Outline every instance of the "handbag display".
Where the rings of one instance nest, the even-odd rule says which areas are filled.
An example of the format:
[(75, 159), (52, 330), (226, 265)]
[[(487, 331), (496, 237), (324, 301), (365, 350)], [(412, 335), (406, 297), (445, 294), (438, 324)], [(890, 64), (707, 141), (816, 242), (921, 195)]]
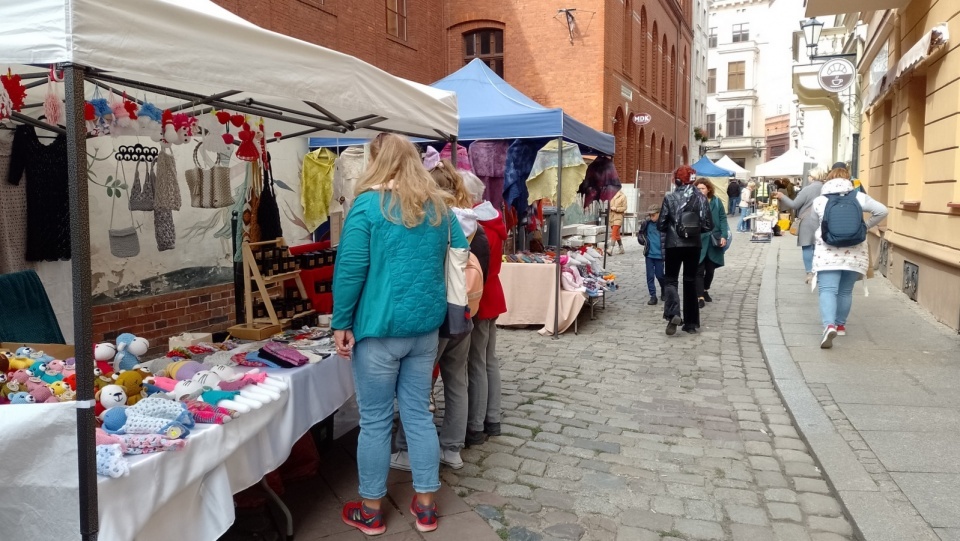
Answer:
[(205, 169), (199, 162), (199, 153), (202, 142), (195, 147), (193, 155), (195, 167), (187, 171), (185, 175), (191, 198), (191, 206), (195, 208), (223, 208), (234, 204), (230, 186), (230, 171), (228, 166), (221, 164), (222, 155), (218, 154), (217, 161), (209, 169)]
[(274, 182), (269, 167), (263, 168), (263, 189), (260, 195), (256, 213), (257, 213), (257, 222), (260, 232), (260, 241), (271, 241), (283, 236), (279, 207), (276, 199)]
[[(110, 250), (112, 255), (119, 258), (130, 258), (139, 255), (140, 249), (138, 234), (136, 230), (136, 224), (133, 218), (130, 201), (128, 201), (128, 211), (130, 215), (131, 226), (119, 229), (114, 229), (114, 219), (116, 200), (119, 196), (119, 190), (123, 187), (112, 187), (114, 191), (108, 190), (108, 194), (111, 199), (111, 217), (108, 232)], [(124, 185), (126, 185), (125, 171), (124, 173)], [(120, 163), (117, 161), (117, 168), (120, 169)]]
[(466, 268), (468, 264), (470, 253), (468, 248), (452, 248), (452, 222), (448, 219), (448, 243), (444, 266), (446, 290), (447, 310), (446, 316), (439, 330), (440, 338), (457, 339), (472, 333), (473, 325), (468, 304), (468, 296), (466, 282)]
[(181, 206), (181, 199), (180, 190), (177, 178), (176, 163), (174, 156), (168, 147), (165, 147), (159, 154), (156, 161), (156, 168), (153, 181), (154, 185), (154, 210), (179, 210)]
[(140, 162), (138, 162), (136, 167), (134, 183), (131, 189), (129, 197), (129, 209), (132, 211), (154, 211), (154, 184), (151, 176), (147, 175), (146, 179), (141, 188), (140, 169)]

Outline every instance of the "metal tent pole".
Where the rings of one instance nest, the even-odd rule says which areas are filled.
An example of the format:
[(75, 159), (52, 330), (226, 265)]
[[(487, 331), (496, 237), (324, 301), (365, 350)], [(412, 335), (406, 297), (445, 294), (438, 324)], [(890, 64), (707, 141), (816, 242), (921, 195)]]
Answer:
[(553, 339), (559, 339), (559, 321), (561, 282), (561, 278), (562, 268), (560, 258), (562, 222), (562, 176), (563, 140), (561, 136), (558, 139), (557, 194), (555, 204), (556, 204), (557, 222), (558, 231), (556, 236), (557, 240), (557, 245), (555, 248), (555, 254), (556, 276), (554, 322), (554, 330)]
[(84, 72), (81, 66), (69, 65), (65, 69), (66, 125), (67, 136), (69, 209), (71, 232), (74, 338), (77, 382), (77, 435), (81, 539), (85, 541), (95, 541), (98, 536), (98, 502), (95, 445), (94, 386), (94, 367), (92, 333), (92, 288), (86, 141), (86, 127), (84, 117)]
[(239, 212), (233, 209), (231, 219), (232, 245), (231, 258), (233, 271), (233, 275), (235, 302), (235, 320), (236, 324), (246, 321), (244, 311), (244, 301), (243, 284), (244, 274), (242, 268), (243, 263), (235, 261), (239, 249), (237, 241), (237, 236), (239, 224)]

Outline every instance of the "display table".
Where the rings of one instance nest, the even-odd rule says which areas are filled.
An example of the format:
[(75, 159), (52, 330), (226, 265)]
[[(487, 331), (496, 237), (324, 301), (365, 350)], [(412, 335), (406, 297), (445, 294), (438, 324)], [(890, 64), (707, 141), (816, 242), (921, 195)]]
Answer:
[(130, 475), (116, 479), (99, 477), (100, 539), (104, 541), (160, 541), (175, 538), (179, 541), (213, 541), (228, 529), (235, 519), (232, 495), (255, 484), (266, 474), (280, 466), (287, 458), (294, 443), (315, 424), (330, 416), (354, 394), (350, 361), (334, 356), (315, 364), (287, 370), (271, 369), (265, 371), (288, 382), (289, 388), (280, 399), (248, 413), (224, 425), (198, 425), (191, 433), (183, 450), (130, 458)]
[[(556, 298), (556, 277), (557, 269), (555, 264), (519, 263), (506, 263), (502, 264), (499, 276), (505, 295), (507, 311), (499, 316), (496, 324), (504, 326), (529, 325), (545, 325), (539, 332), (544, 335), (553, 333)], [(560, 303), (559, 332), (565, 332), (575, 321), (586, 299), (586, 295), (580, 292), (560, 290)]]

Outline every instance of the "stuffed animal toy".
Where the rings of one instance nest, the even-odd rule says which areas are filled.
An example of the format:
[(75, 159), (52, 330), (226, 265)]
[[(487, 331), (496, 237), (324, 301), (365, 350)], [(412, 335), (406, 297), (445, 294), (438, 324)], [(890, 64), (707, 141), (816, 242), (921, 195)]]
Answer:
[(65, 367), (64, 361), (55, 359), (56, 360), (50, 361), (47, 365), (47, 371), (53, 372), (57, 374), (62, 374)]
[(46, 362), (37, 360), (29, 370), (34, 376), (40, 378), (43, 382), (47, 384), (62, 380), (63, 379), (62, 375), (50, 369), (51, 364), (57, 361)]
[(185, 404), (197, 423), (210, 424), (223, 424), (232, 420), (233, 416), (238, 415), (234, 411), (201, 401), (188, 399), (182, 402)]
[(76, 391), (76, 374), (72, 374), (65, 377), (62, 382), (68, 386), (71, 390)]
[(139, 370), (129, 370), (114, 375), (114, 379), (117, 385), (121, 387), (125, 393), (126, 397), (126, 405), (131, 406), (135, 404), (145, 397), (143, 382), (144, 378), (142, 374)]
[(94, 377), (94, 383), (93, 381), (95, 392), (100, 390), (105, 386), (113, 384), (113, 380), (110, 378), (102, 375)]
[(240, 397), (239, 392), (217, 391), (206, 389), (198, 382), (193, 380), (184, 380), (176, 383), (173, 389), (169, 392), (168, 396), (178, 401), (195, 400), (199, 399), (207, 403), (239, 413), (247, 413), (254, 409), (259, 409), (263, 404)]
[(103, 415), (103, 429), (110, 434), (161, 434), (172, 439), (178, 439), (186, 437), (189, 433), (189, 428), (194, 426), (194, 419), (184, 404), (157, 397), (149, 397), (140, 401), (137, 405), (124, 408), (116, 407), (107, 410)]
[(0, 372), (0, 385), (2, 385), (8, 381), (8, 377), (6, 373), (4, 372)]
[(32, 404), (36, 402), (35, 398), (28, 393), (20, 391), (22, 392), (16, 392), (9, 396), (10, 404)]
[(95, 372), (96, 376), (103, 375), (108, 376), (112, 374), (113, 370), (113, 362), (118, 353), (117, 347), (113, 344), (104, 342), (96, 345), (94, 349), (94, 358), (96, 362), (96, 367), (100, 373)]
[(10, 367), (8, 358), (5, 352), (0, 352), (0, 373), (5, 374), (10, 371)]
[(57, 398), (62, 402), (68, 402), (76, 400), (76, 392), (68, 389), (61, 395)]
[(24, 385), (27, 392), (31, 393), (38, 388), (42, 387), (46, 388), (46, 384), (39, 378), (31, 376)]
[(40, 386), (35, 388), (29, 393), (34, 399), (36, 403), (55, 403), (59, 402), (59, 399), (53, 395), (52, 391), (46, 386)]
[(33, 352), (33, 349), (25, 346), (18, 349), (12, 356), (8, 356), (8, 369), (12, 371), (24, 369), (28, 369), (37, 360), (30, 357)]
[(261, 373), (258, 368), (245, 372), (238, 372), (231, 367), (226, 365), (216, 365), (210, 367), (210, 371), (218, 375), (222, 382), (234, 382), (240, 380), (245, 380), (254, 382), (263, 387), (271, 388), (276, 391), (282, 391), (288, 389), (288, 384), (281, 379), (272, 377), (265, 373)]
[(22, 388), (20, 383), (16, 381), (10, 380), (0, 386), (0, 396), (9, 401), (13, 395), (26, 389)]
[(71, 357), (64, 360), (64, 367), (62, 373), (65, 379), (66, 378), (74, 374), (75, 374), (75, 358)]
[(71, 390), (69, 385), (60, 380), (56, 382), (52, 383), (48, 386), (53, 394), (55, 396), (59, 398), (63, 396), (64, 393)]
[(257, 386), (254, 381), (241, 379), (233, 382), (223, 382), (217, 374), (211, 371), (201, 371), (195, 375), (192, 379), (201, 383), (205, 388), (224, 391), (240, 391), (240, 396), (250, 398), (264, 403), (280, 399), (280, 393), (270, 388)]
[(149, 348), (149, 343), (146, 339), (138, 337), (130, 333), (123, 333), (118, 336), (116, 340), (116, 354), (113, 364), (113, 370), (116, 372), (122, 370), (132, 370), (139, 362), (139, 356), (146, 354)]
[(19, 369), (21, 370), (17, 370), (11, 374), (9, 379), (17, 382), (22, 385), (25, 385), (30, 378), (32, 377), (28, 371), (24, 369)]
[(191, 379), (195, 375), (205, 369), (203, 365), (195, 361), (189, 360), (184, 361), (177, 361), (167, 366), (166, 370), (167, 374), (170, 378), (182, 381)]

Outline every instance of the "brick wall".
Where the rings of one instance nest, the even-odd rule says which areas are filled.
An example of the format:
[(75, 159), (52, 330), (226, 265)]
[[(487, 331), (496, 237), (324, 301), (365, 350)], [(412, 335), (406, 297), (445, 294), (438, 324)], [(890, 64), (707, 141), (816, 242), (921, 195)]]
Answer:
[(147, 339), (151, 345), (151, 353), (166, 351), (168, 338), (184, 332), (210, 332), (223, 331), (234, 323), (234, 306), (233, 283), (228, 283), (209, 287), (95, 306), (93, 310), (93, 338), (95, 343), (106, 341), (113, 342), (120, 333), (129, 332)]

